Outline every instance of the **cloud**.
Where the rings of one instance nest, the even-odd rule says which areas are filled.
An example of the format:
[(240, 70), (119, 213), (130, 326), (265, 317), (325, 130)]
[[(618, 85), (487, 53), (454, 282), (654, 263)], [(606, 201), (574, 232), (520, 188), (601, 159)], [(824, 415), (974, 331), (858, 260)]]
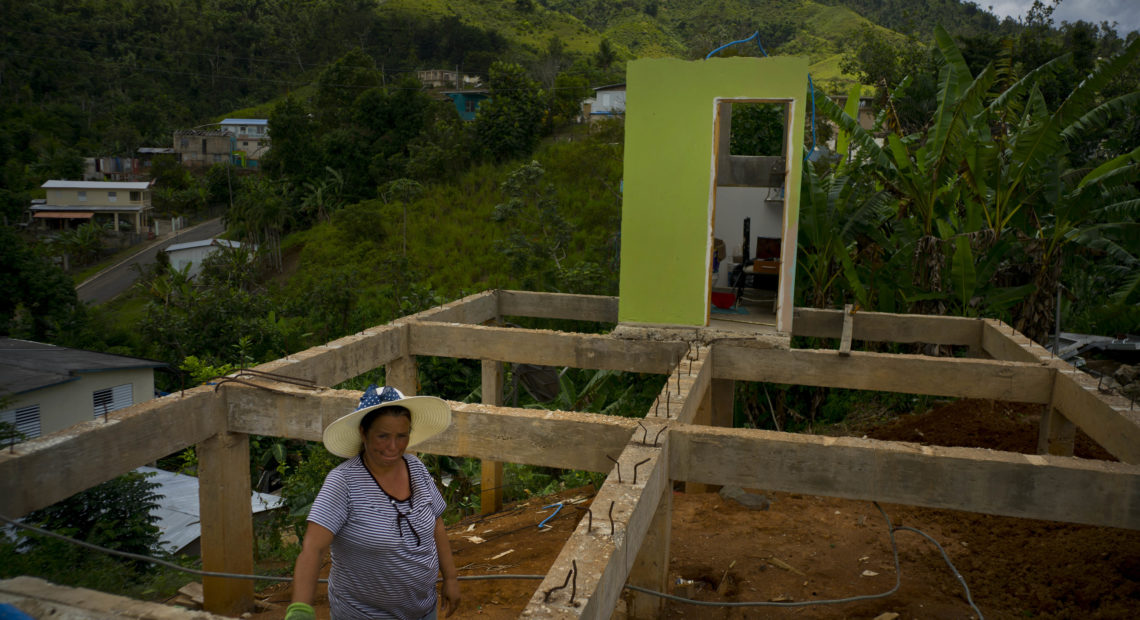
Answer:
[[(1096, 24), (1105, 21), (1118, 23), (1117, 32), (1122, 37), (1132, 30), (1140, 30), (1140, 3), (1135, 0), (1063, 0), (1055, 9), (1053, 17), (1055, 24), (1060, 25), (1063, 21), (1074, 22), (1082, 20)], [(984, 8), (992, 8), (992, 12), (1000, 18), (1011, 17), (1016, 20), (1021, 20), (1032, 5), (1032, 0), (981, 0), (977, 3)]]

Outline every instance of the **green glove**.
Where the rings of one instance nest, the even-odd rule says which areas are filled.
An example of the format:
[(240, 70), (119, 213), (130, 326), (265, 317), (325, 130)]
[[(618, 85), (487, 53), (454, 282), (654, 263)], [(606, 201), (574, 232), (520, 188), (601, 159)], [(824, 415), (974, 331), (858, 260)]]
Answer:
[(316, 620), (315, 610), (311, 605), (300, 602), (294, 602), (287, 609), (285, 620)]

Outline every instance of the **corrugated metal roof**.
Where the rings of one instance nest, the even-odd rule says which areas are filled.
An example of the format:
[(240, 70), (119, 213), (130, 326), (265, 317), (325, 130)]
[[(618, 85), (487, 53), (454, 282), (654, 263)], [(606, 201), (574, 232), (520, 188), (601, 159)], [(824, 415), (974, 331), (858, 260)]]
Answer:
[(238, 248), (242, 245), (240, 242), (216, 238), (170, 245), (164, 250), (168, 253), (189, 249), (212, 246), (232, 248)]
[(124, 182), (90, 181), (54, 180), (48, 180), (41, 187), (47, 189), (97, 189), (114, 190), (118, 189), (133, 190), (143, 190), (147, 189), (151, 186), (151, 182)]
[(238, 124), (253, 125), (268, 125), (268, 119), (250, 119), (234, 118), (232, 119), (228, 118), (221, 121), (219, 124), (224, 125)]
[[(159, 507), (152, 513), (160, 519), (157, 524), (160, 530), (160, 544), (168, 550), (176, 553), (192, 543), (201, 536), (199, 501), (199, 483), (198, 478), (149, 467), (140, 467), (134, 471), (154, 474), (149, 480), (161, 485), (154, 491), (164, 496), (159, 502)], [(254, 514), (284, 506), (284, 500), (277, 496), (251, 491), (251, 509)]]

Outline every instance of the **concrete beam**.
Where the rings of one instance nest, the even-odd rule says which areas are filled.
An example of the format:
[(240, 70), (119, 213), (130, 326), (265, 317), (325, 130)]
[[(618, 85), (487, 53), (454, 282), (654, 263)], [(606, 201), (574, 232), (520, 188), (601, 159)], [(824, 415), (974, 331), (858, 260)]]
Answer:
[[(616, 465), (592, 502), (592, 528), (588, 532), (589, 518), (581, 519), (522, 615), (537, 618), (597, 618), (610, 617), (638, 556), (643, 541), (650, 531), (663, 494), (671, 491), (668, 470), (670, 461), (667, 435), (656, 449), (631, 443), (619, 455), (621, 483)], [(568, 573), (576, 564), (577, 570), (575, 580), (576, 606), (570, 603), (570, 588), (556, 590), (547, 598), (547, 592), (563, 583)], [(637, 484), (633, 484), (633, 465), (645, 461), (638, 469)]]
[(203, 386), (112, 412), (103, 420), (85, 422), (46, 436), (24, 442), (0, 451), (0, 513), (15, 518), (55, 503), (76, 493), (207, 439), (225, 429), (225, 410), (213, 387)]
[(616, 323), (618, 319), (618, 297), (515, 291), (501, 290), (499, 294), (499, 312), (501, 316), (517, 316), (539, 318), (562, 319)]
[[(925, 343), (943, 345), (959, 345), (977, 347), (981, 345), (981, 320), (969, 318), (927, 315), (899, 314), (858, 311), (852, 335), (853, 340), (902, 343)], [(843, 311), (806, 308), (795, 308), (792, 332), (796, 336), (827, 338), (841, 338), (844, 320)]]
[(499, 318), (499, 303), (498, 299), (499, 291), (495, 290), (490, 290), (471, 295), (400, 319), (401, 322), (412, 321), (438, 322), (472, 324), (480, 324)]
[[(618, 454), (637, 428), (636, 420), (588, 413), (508, 408), (469, 403), (450, 402), (453, 422), (449, 429), (416, 447), (417, 452), (601, 472), (608, 471), (613, 465), (603, 454)], [(268, 391), (228, 383), (225, 387), (230, 431), (316, 441), (320, 441), (324, 427), (355, 408), (361, 395), (359, 391), (337, 390), (306, 390), (291, 386), (274, 386), (280, 391)], [(591, 450), (583, 450), (581, 446), (591, 446)]]
[(1114, 456), (1125, 463), (1140, 464), (1140, 410), (1132, 410), (1127, 399), (1114, 394), (1103, 393), (1098, 389), (1097, 380), (1076, 369), (1057, 373), (1054, 384), (1052, 406), (1066, 418), (1071, 421)]
[(1134, 529), (1140, 529), (1140, 467), (1120, 463), (962, 448), (932, 447), (854, 438), (799, 435), (749, 429), (725, 429), (684, 426), (670, 429), (671, 474), (674, 478), (716, 484), (957, 510), (989, 514)]
[[(717, 343), (713, 358), (715, 378), (944, 396), (980, 398), (1048, 404), (1054, 370), (1040, 365), (1000, 361), (858, 352), (842, 358), (832, 351), (760, 349), (748, 347), (735, 342)], [(861, 318), (855, 322), (857, 330)]]
[(656, 342), (618, 339), (605, 335), (567, 333), (544, 330), (528, 330), (498, 327), (449, 324), (410, 323), (409, 352), (414, 355), (493, 360), (588, 369), (603, 369), (668, 374), (687, 349), (687, 344), (680, 342)]
[(407, 329), (405, 325), (396, 324), (374, 327), (357, 334), (347, 336), (256, 367), (259, 371), (276, 373), (290, 377), (310, 380), (321, 386), (333, 386), (398, 359), (406, 348), (406, 337)]

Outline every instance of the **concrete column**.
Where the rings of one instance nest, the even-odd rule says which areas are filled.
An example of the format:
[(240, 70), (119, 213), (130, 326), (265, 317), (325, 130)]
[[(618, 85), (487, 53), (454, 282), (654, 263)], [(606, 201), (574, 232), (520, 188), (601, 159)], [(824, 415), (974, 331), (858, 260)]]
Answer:
[[(693, 424), (710, 425), (712, 421), (712, 388), (710, 387), (703, 396), (693, 419)], [(720, 487), (714, 487), (703, 483), (689, 482), (685, 482), (685, 493), (704, 493), (717, 491)]]
[(417, 395), (418, 381), (416, 357), (411, 355), (406, 355), (388, 363), (385, 368), (385, 385), (395, 387), (407, 396)]
[[(480, 510), (481, 514), (490, 514), (502, 510), (503, 500), (503, 462), (484, 460), (481, 463), (481, 477)], [(491, 360), (482, 360), (482, 403), (497, 406), (502, 405), (503, 393), (503, 362)]]
[[(196, 445), (199, 464), (199, 493), (201, 536), (201, 553), (203, 570), (244, 574), (253, 573), (253, 537), (248, 434), (222, 432)], [(205, 610), (217, 614), (237, 616), (254, 608), (254, 584), (253, 580), (212, 577), (204, 577), (203, 582)]]
[[(670, 553), (672, 499), (672, 485), (668, 484), (662, 493), (648, 531), (640, 546), (638, 554), (629, 574), (628, 583), (661, 592), (668, 591), (668, 573)], [(633, 591), (627, 591), (627, 614), (630, 619), (653, 619), (661, 617), (664, 610), (664, 598)]]
[(1039, 430), (1037, 452), (1042, 455), (1073, 456), (1074, 450), (1076, 425), (1050, 405), (1044, 405)]

